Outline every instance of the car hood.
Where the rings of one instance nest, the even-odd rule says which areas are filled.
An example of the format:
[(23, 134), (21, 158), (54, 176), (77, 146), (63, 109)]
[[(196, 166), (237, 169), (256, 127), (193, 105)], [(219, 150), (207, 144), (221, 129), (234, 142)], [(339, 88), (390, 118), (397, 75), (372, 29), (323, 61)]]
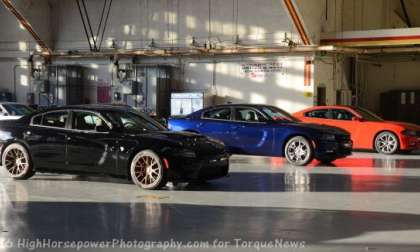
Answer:
[(304, 122), (300, 123), (288, 123), (287, 125), (297, 128), (314, 130), (315, 131), (322, 133), (325, 133), (339, 135), (346, 135), (350, 134), (346, 131), (337, 127), (329, 126), (320, 124), (306, 123), (302, 123)]

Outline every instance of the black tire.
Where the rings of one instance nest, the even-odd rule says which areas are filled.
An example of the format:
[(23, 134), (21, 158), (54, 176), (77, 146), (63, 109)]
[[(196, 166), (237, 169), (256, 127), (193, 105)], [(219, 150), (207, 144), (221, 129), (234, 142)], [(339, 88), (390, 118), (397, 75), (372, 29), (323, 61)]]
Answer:
[(296, 136), (294, 137), (293, 137), (286, 143), (284, 151), (284, 155), (287, 161), (291, 164), (297, 166), (304, 166), (311, 162), (313, 159), (313, 149), (311, 144), (305, 137), (301, 136)]
[(18, 180), (25, 180), (31, 178), (35, 174), (35, 170), (33, 169), (33, 165), (28, 152), (24, 146), (18, 143), (13, 143), (8, 145), (3, 152), (2, 157), (2, 164), (8, 173), (9, 177)]
[(137, 153), (133, 158), (130, 165), (130, 175), (133, 182), (138, 186), (143, 189), (152, 190), (156, 190), (161, 188), (165, 186), (167, 182), (167, 172), (164, 167), (160, 157), (156, 153), (151, 150), (144, 150)]
[(325, 158), (323, 159), (317, 159), (320, 163), (325, 164), (330, 164), (336, 160), (336, 158)]
[(393, 133), (388, 131), (384, 131), (377, 135), (374, 142), (375, 150), (379, 153), (383, 154), (390, 155), (394, 154), (399, 151), (399, 144), (398, 137)]

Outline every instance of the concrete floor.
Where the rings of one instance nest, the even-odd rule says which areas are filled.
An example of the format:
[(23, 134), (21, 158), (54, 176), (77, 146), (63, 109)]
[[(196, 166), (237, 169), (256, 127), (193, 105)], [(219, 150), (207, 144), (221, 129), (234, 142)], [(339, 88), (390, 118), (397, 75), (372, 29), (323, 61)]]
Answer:
[[(333, 166), (323, 166), (314, 162), (308, 168), (291, 167), (278, 158), (235, 156), (231, 157), (231, 176), (201, 185), (180, 185), (159, 191), (143, 191), (124, 180), (99, 177), (86, 177), (63, 175), (37, 175), (28, 181), (14, 181), (6, 177), (4, 172), (0, 172), (0, 251), (19, 251), (26, 247), (23, 242), (34, 242), (36, 238), (49, 239), (53, 241), (102, 241), (114, 242), (113, 249), (139, 251), (129, 244), (112, 239), (122, 239), (126, 242), (143, 241), (176, 241), (186, 243), (190, 241), (201, 242), (201, 248), (206, 251), (237, 250), (256, 251), (258, 247), (263, 251), (297, 251), (288, 248), (286, 242), (297, 242), (294, 246), (303, 246), (302, 251), (420, 251), (420, 155), (397, 155), (389, 157), (370, 153), (357, 153), (349, 158), (337, 161)], [(183, 247), (179, 249), (171, 247), (165, 251), (197, 251), (197, 248)], [(278, 247), (263, 248), (270, 240)], [(155, 244), (152, 250), (163, 251), (159, 246), (168, 244)], [(91, 242), (89, 250), (103, 250), (91, 248), (99, 245)], [(148, 244), (139, 244), (140, 249)], [(244, 241), (254, 241), (245, 245)]]

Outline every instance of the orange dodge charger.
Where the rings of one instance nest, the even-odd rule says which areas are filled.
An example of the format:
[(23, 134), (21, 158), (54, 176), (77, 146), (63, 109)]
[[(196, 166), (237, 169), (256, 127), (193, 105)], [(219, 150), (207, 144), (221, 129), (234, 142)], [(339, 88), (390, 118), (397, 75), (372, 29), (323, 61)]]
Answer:
[(321, 124), (339, 127), (349, 132), (352, 140), (354, 149), (373, 149), (380, 153), (387, 154), (393, 154), (399, 151), (408, 152), (420, 148), (420, 126), (413, 124), (401, 122), (386, 121), (368, 110), (359, 107), (345, 106), (318, 106), (307, 109), (295, 113), (294, 116), (305, 122)]

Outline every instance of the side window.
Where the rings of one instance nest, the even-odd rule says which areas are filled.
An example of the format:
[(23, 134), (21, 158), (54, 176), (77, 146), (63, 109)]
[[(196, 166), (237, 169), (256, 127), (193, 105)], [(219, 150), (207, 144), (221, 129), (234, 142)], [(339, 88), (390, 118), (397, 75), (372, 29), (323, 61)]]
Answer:
[(240, 121), (251, 122), (262, 122), (266, 121), (264, 117), (257, 111), (253, 109), (247, 108), (236, 108), (235, 110), (235, 114), (236, 120)]
[(339, 109), (336, 109), (332, 110), (332, 119), (337, 120), (346, 120), (351, 121), (354, 116), (353, 114), (348, 111)]
[(204, 112), (203, 114), (203, 118), (209, 119), (226, 120), (230, 120), (231, 116), (231, 109), (229, 108), (219, 108), (221, 109), (216, 109)]
[(324, 119), (328, 119), (329, 118), (328, 115), (328, 110), (326, 109), (322, 110), (318, 110), (310, 111), (305, 113), (305, 117), (318, 118)]
[(42, 125), (44, 126), (60, 128), (65, 128), (66, 123), (68, 119), (68, 112), (64, 111), (61, 111), (57, 112), (53, 112), (44, 114), (42, 118)]
[(36, 115), (38, 116), (33, 117), (32, 122), (33, 125), (41, 125), (42, 119), (42, 115)]
[(88, 131), (95, 131), (98, 126), (107, 126), (105, 122), (98, 116), (94, 113), (88, 112), (75, 112), (73, 113), (73, 117), (72, 128), (74, 129)]

